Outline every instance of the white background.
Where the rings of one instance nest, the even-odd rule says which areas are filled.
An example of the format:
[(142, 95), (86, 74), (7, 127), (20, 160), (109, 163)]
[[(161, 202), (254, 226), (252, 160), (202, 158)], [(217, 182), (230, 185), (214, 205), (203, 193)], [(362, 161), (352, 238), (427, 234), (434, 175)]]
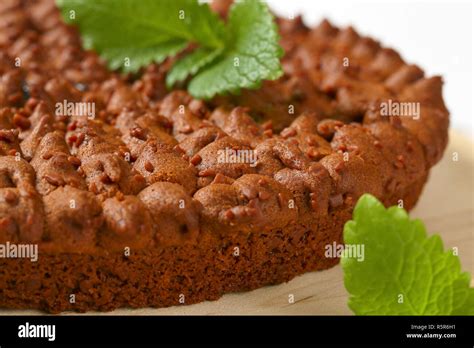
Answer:
[(427, 76), (442, 75), (444, 80), (444, 98), (451, 115), (451, 127), (473, 138), (474, 134), (473, 121), (473, 71), (472, 67), (473, 51), (473, 6), (470, 0), (439, 1), (417, 0), (388, 1), (346, 0), (267, 0), (268, 4), (275, 13), (281, 16), (287, 16), (291, 14), (302, 14), (306, 24), (313, 26), (318, 24), (323, 18), (327, 18), (333, 24), (341, 27), (352, 25), (359, 34), (368, 35), (380, 41), (384, 46), (396, 49), (408, 63), (416, 64), (424, 70)]

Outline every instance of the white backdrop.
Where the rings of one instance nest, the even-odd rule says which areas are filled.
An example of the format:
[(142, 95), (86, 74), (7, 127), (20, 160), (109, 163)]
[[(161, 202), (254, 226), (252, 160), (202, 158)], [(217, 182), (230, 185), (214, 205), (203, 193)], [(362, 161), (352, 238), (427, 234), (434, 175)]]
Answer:
[(472, 67), (473, 51), (473, 6), (471, 0), (445, 0), (441, 1), (415, 0), (383, 1), (349, 0), (267, 0), (273, 11), (282, 17), (292, 14), (302, 14), (306, 24), (315, 25), (325, 18), (337, 26), (353, 25), (360, 34), (368, 35), (380, 41), (384, 46), (396, 49), (407, 62), (417, 64), (429, 75), (442, 75), (444, 79), (444, 97), (451, 114), (451, 126), (469, 136), (474, 138), (473, 117), (473, 71)]

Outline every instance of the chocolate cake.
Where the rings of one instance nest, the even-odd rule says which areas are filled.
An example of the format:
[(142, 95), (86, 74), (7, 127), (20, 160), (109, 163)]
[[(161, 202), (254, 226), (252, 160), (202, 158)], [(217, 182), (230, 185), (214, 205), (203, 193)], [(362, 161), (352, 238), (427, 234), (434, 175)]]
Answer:
[[(4, 257), (0, 259), (0, 308), (37, 308), (48, 312), (101, 310), (106, 311), (121, 307), (164, 307), (217, 299), (224, 294), (285, 282), (302, 273), (330, 268), (339, 261), (325, 256), (325, 245), (342, 242), (342, 229), (360, 195), (371, 192), (386, 205), (402, 204), (407, 209), (414, 207), (432, 167), (441, 157), (446, 146), (449, 115), (442, 98), (442, 78), (425, 76), (419, 67), (405, 63), (397, 52), (359, 34), (351, 27), (339, 29), (324, 21), (313, 29), (304, 25), (301, 18), (277, 20), (285, 55), (282, 61), (284, 76), (257, 89), (204, 101), (194, 99), (183, 89), (167, 90), (164, 79), (174, 60), (147, 66), (138, 75), (109, 71), (95, 52), (83, 50), (77, 28), (64, 24), (53, 1), (4, 0), (0, 2), (0, 244), (5, 245), (38, 245), (38, 259)], [(68, 112), (71, 104), (95, 108)], [(401, 113), (411, 105), (420, 112)]]

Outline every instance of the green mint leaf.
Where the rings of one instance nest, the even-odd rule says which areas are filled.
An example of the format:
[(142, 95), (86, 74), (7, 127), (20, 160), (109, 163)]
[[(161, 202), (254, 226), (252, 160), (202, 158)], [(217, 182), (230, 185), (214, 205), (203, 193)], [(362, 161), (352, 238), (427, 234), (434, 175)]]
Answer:
[(176, 82), (180, 82), (186, 79), (190, 75), (194, 75), (202, 68), (207, 65), (211, 63), (223, 52), (223, 48), (210, 49), (201, 47), (197, 49), (183, 58), (175, 63), (172, 68), (168, 73), (166, 78), (166, 82), (168, 87), (172, 87)]
[(121, 69), (126, 72), (135, 72), (144, 66), (154, 62), (161, 62), (168, 57), (176, 55), (191, 43), (197, 44), (198, 48), (174, 64), (167, 77), (167, 84), (169, 88), (177, 82), (183, 81), (189, 76), (194, 76), (187, 88), (194, 97), (207, 99), (219, 94), (230, 92), (237, 93), (242, 88), (258, 88), (263, 80), (274, 80), (282, 75), (280, 61), (283, 51), (278, 43), (279, 37), (274, 19), (267, 6), (257, 0), (246, 0), (234, 4), (230, 11), (227, 28), (217, 15), (211, 11), (207, 4), (201, 4), (196, 0), (56, 0), (66, 22), (79, 26), (85, 48), (95, 50), (108, 62), (110, 69)]
[(441, 238), (437, 235), (428, 237), (423, 224), (420, 220), (410, 220), (406, 211), (395, 206), (387, 209), (373, 196), (367, 194), (362, 196), (355, 207), (353, 220), (346, 223), (344, 230), (344, 241), (347, 246), (364, 245), (364, 258), (357, 258), (346, 248), (341, 259), (345, 286), (350, 295), (349, 306), (356, 314), (365, 315), (427, 315), (474, 314), (474, 288), (469, 288), (471, 276), (467, 273), (462, 273), (459, 258), (450, 251), (444, 251)]
[(227, 35), (222, 21), (212, 12), (207, 4), (200, 4), (194, 0), (95, 0), (57, 0), (57, 4), (67, 22), (78, 26), (82, 35), (84, 46), (89, 49), (94, 49), (108, 61), (111, 69), (123, 68), (124, 71), (136, 71), (141, 67), (154, 61), (160, 62), (184, 49), (192, 41), (204, 47), (215, 48), (222, 48), (225, 44)]
[(469, 288), (470, 282), (470, 275), (466, 273), (465, 279), (459, 279), (456, 289), (455, 296), (458, 300), (455, 302), (453, 310), (451, 314), (454, 315), (474, 315), (474, 288)]
[(226, 48), (224, 55), (218, 59), (216, 63), (207, 67), (194, 77), (188, 88), (193, 97), (206, 99), (228, 91), (237, 92), (242, 88), (258, 88), (263, 80), (273, 80), (279, 78), (282, 74), (280, 62), (283, 52), (278, 43), (279, 37), (274, 19), (267, 6), (256, 0), (248, 0), (233, 4), (228, 19), (230, 43)]
[(102, 51), (102, 57), (105, 58), (108, 63), (109, 68), (114, 70), (123, 69), (124, 72), (136, 72), (143, 66), (145, 66), (153, 62), (161, 62), (169, 56), (174, 56), (188, 46), (187, 43), (178, 40), (170, 41), (147, 47), (137, 47), (132, 51), (125, 50), (122, 48), (111, 48)]

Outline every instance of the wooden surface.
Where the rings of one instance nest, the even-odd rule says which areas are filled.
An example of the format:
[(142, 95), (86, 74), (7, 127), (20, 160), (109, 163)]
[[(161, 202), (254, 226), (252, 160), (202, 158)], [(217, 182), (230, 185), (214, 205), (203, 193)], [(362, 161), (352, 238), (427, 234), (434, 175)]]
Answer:
[[(474, 220), (473, 188), (474, 180), (474, 143), (462, 136), (452, 133), (450, 139), (450, 143), (442, 161), (432, 169), (431, 176), (416, 208), (412, 211), (411, 216), (423, 219), (429, 233), (440, 233), (446, 248), (458, 247), (463, 270), (474, 273)], [(140, 309), (136, 310), (122, 309), (106, 313), (87, 313), (89, 314), (136, 315), (231, 314), (312, 314), (343, 315), (352, 314), (347, 305), (347, 295), (343, 283), (343, 277), (340, 265), (329, 270), (302, 275), (285, 284), (263, 288), (250, 292), (224, 295), (219, 301), (201, 303), (196, 305), (173, 307), (161, 309)], [(0, 310), (0, 314), (40, 314), (36, 311), (14, 311)], [(294, 295), (294, 303), (290, 304), (288, 300), (290, 294)], [(458, 161), (453, 161), (453, 152), (458, 152)]]

